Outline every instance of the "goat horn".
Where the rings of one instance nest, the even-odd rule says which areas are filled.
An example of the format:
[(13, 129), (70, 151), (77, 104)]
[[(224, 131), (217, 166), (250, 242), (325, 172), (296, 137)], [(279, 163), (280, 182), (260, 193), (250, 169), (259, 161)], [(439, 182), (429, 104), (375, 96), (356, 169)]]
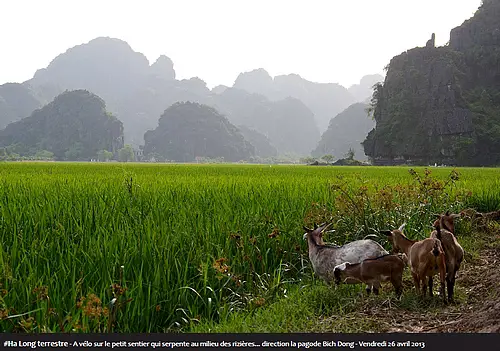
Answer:
[(309, 227), (303, 226), (303, 228), (306, 232), (310, 232), (314, 230), (307, 228)]
[(398, 230), (403, 231), (404, 227), (405, 229), (406, 223), (403, 223), (398, 229)]
[(329, 223), (321, 225), (321, 231), (319, 232), (323, 232), (332, 225), (332, 222), (329, 222)]

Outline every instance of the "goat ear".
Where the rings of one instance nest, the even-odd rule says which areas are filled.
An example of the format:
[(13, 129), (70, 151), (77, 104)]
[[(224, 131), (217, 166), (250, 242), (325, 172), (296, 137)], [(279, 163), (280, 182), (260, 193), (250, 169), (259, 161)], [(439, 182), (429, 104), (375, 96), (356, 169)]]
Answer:
[(461, 217), (461, 214), (451, 214), (451, 217), (454, 219)]
[(390, 236), (392, 235), (392, 231), (388, 230), (382, 230), (381, 233), (387, 235), (385, 236)]
[(447, 216), (451, 215), (450, 214), (448, 209), (445, 214)]
[(314, 225), (314, 230), (318, 228), (318, 226), (315, 222)]
[(404, 223), (397, 229), (400, 230), (402, 232), (404, 229), (406, 225), (406, 223)]

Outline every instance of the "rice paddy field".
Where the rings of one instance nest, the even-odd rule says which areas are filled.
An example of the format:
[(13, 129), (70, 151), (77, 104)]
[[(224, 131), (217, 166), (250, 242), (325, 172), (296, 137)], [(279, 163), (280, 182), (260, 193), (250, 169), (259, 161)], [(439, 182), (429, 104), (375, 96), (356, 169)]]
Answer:
[[(483, 211), (500, 209), (500, 169), (473, 169), (386, 167), (332, 167), (245, 165), (214, 165), (47, 163), (18, 163), (0, 163), (0, 330), (10, 332), (183, 332), (215, 330), (217, 325), (228, 325), (225, 331), (253, 331), (232, 319), (234, 315), (268, 309), (279, 320), (280, 311), (272, 310), (273, 304), (300, 295), (306, 300), (324, 293), (337, 304), (328, 311), (339, 311), (347, 307), (340, 297), (355, 288), (328, 290), (316, 280), (310, 266), (302, 227), (333, 220), (335, 231), (325, 239), (340, 244), (368, 236), (388, 247), (386, 240), (377, 234), (381, 229), (393, 229), (406, 221), (408, 236), (416, 238), (428, 236), (434, 214), (445, 210), (456, 211), (470, 207)], [(261, 330), (281, 331), (279, 322)]]

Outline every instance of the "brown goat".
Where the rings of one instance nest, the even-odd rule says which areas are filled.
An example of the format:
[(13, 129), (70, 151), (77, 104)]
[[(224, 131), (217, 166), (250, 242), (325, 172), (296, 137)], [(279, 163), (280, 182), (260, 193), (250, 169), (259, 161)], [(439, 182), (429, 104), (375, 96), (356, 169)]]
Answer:
[(378, 295), (381, 282), (385, 282), (390, 281), (394, 287), (397, 297), (400, 297), (402, 292), (402, 278), (406, 260), (398, 255), (385, 255), (376, 258), (366, 259), (359, 263), (350, 264), (348, 261), (334, 267), (334, 271), (335, 283), (338, 285), (347, 278), (358, 280), (361, 283), (365, 283), (367, 286), (366, 290), (369, 295), (372, 289), (373, 289), (374, 294)]
[[(441, 215), (439, 219), (435, 221), (434, 225), (435, 229), (429, 237), (438, 239), (441, 241), (443, 249), (445, 253), (446, 275), (447, 290), (449, 302), (453, 302), (453, 297), (456, 274), (459, 269), (464, 256), (464, 250), (458, 242), (455, 237), (452, 230), (454, 229), (453, 220), (457, 215), (451, 215), (447, 211), (445, 215)], [(429, 279), (429, 288), (432, 289), (432, 276)]]
[(443, 229), (455, 234), (454, 219), (458, 218), (462, 215), (458, 214), (450, 214), (448, 210), (444, 215), (439, 215), (439, 219), (438, 217), (433, 224), (434, 229), (438, 224), (442, 230)]
[[(427, 238), (420, 241), (409, 240), (403, 233), (404, 223), (399, 229), (390, 231), (382, 232), (387, 235), (393, 246), (393, 252), (403, 252), (408, 258), (409, 263), (415, 286), (418, 293), (422, 293), (425, 298), (427, 287), (427, 278), (439, 272), (440, 282), (440, 293), (446, 304), (445, 287), (445, 277), (446, 273), (445, 256), (440, 240), (433, 238)], [(432, 296), (432, 289), (430, 289), (430, 295)], [(422, 290), (419, 288), (422, 282)]]

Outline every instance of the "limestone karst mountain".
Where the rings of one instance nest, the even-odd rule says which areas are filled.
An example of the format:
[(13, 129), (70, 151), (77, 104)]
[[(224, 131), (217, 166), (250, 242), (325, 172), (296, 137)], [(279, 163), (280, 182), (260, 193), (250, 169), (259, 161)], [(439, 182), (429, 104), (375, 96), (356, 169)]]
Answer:
[(166, 109), (159, 121), (157, 128), (146, 132), (145, 137), (144, 154), (180, 162), (194, 162), (198, 157), (211, 158), (223, 157), (225, 161), (235, 162), (248, 159), (255, 154), (254, 148), (243, 136), (238, 129), (225, 117), (209, 106), (190, 102), (177, 103)]
[[(78, 45), (57, 56), (47, 67), (37, 71), (33, 78), (21, 84), (28, 91), (33, 91), (41, 103), (34, 108), (39, 107), (66, 90), (84, 89), (96, 94), (106, 101), (107, 109), (118, 117), (124, 124), (125, 142), (137, 146), (144, 144), (144, 132), (155, 128), (162, 113), (174, 103), (188, 101), (209, 105), (217, 108), (233, 123), (251, 128), (274, 140), (273, 145), (281, 152), (307, 155), (320, 137), (310, 113), (300, 106), (298, 113), (293, 113), (293, 109), (285, 107), (289, 104), (298, 106), (293, 100), (279, 101), (285, 99), (288, 95), (283, 93), (283, 99), (255, 98), (247, 92), (233, 93), (223, 85), (210, 90), (202, 79), (195, 77), (188, 79), (177, 79), (172, 59), (162, 55), (151, 66), (145, 56), (135, 51), (124, 41), (112, 38), (101, 37), (84, 44)], [(285, 140), (296, 140), (300, 132), (307, 136), (307, 142), (292, 145)], [(25, 113), (18, 113), (5, 123), (30, 115)], [(277, 123), (284, 123), (289, 117), (293, 122), (282, 128)], [(258, 108), (259, 104), (265, 107), (263, 111)], [(231, 96), (235, 97), (236, 101), (231, 101)], [(4, 108), (1, 99), (0, 108)], [(259, 99), (265, 100), (262, 104)]]
[(237, 127), (238, 128), (246, 140), (254, 146), (255, 150), (255, 156), (257, 156), (264, 159), (274, 157), (278, 155), (277, 149), (273, 146), (270, 140), (263, 134), (255, 130), (242, 125)]
[[(85, 44), (75, 46), (54, 58), (47, 68), (39, 69), (31, 80), (25, 82), (37, 90), (44, 87), (52, 87), (56, 95), (65, 90), (86, 89), (101, 97), (109, 104), (115, 104), (121, 97), (134, 91), (147, 76), (151, 68), (147, 59), (143, 54), (133, 51), (129, 44), (122, 40), (105, 37), (99, 37)], [(48, 101), (55, 96), (46, 96)]]
[(242, 125), (253, 129), (266, 136), (277, 150), (279, 154), (291, 154), (301, 156), (309, 155), (310, 151), (316, 144), (319, 139), (320, 135), (315, 123), (313, 113), (299, 100), (294, 98), (272, 101), (262, 95), (249, 93), (243, 90), (228, 87), (223, 93), (213, 96), (209, 104), (228, 117), (231, 122), (236, 125)]
[(361, 103), (355, 103), (332, 119), (328, 128), (323, 134), (316, 148), (312, 151), (312, 155), (316, 157), (321, 157), (325, 155), (332, 155), (337, 159), (341, 159), (348, 153), (351, 148), (354, 152), (354, 158), (363, 161), (367, 160), (361, 144), (365, 139), (370, 130), (375, 126), (375, 121), (369, 116), (367, 111), (368, 105)]
[(105, 150), (115, 153), (123, 146), (123, 125), (118, 119), (106, 111), (106, 106), (104, 101), (96, 95), (84, 90), (77, 90), (64, 92), (47, 105), (33, 112), (30, 116), (8, 125), (5, 129), (0, 131), (0, 147), (5, 147), (22, 156), (31, 156), (40, 151), (46, 151), (52, 153), (57, 160), (88, 160), (96, 157), (98, 151)]
[(27, 86), (17, 83), (7, 83), (0, 86), (0, 129), (5, 128), (10, 123), (28, 116), (36, 109), (42, 107), (42, 101), (36, 96), (36, 92), (31, 89)]
[(369, 134), (364, 144), (364, 151), (378, 163), (385, 164), (395, 160), (426, 164), (441, 163), (463, 165), (491, 165), (500, 163), (500, 59), (500, 0), (484, 0), (482, 4), (473, 17), (451, 31), (449, 45), (441, 47), (433, 47), (433, 36), (424, 47), (413, 48), (393, 58), (390, 62), (384, 83), (378, 86), (373, 96), (374, 117), (377, 125)]
[(106, 102), (106, 109), (123, 122), (125, 142), (138, 147), (144, 144), (144, 135), (146, 131), (154, 129), (164, 111), (177, 102), (194, 102), (214, 107), (233, 124), (259, 133), (270, 142), (266, 154), (273, 154), (274, 148), (279, 155), (307, 156), (320, 139), (320, 129), (326, 129), (331, 118), (356, 100), (345, 88), (337, 84), (327, 84), (310, 82), (295, 74), (272, 77), (263, 69), (240, 74), (233, 87), (217, 86), (210, 90), (201, 78), (178, 79), (171, 59), (163, 54), (151, 64), (143, 54), (135, 51), (125, 41), (107, 37), (99, 37), (89, 42), (75, 46), (55, 57), (47, 67), (38, 70), (31, 79), (21, 84), (3, 87), (17, 92), (14, 97), (7, 98), (0, 87), (0, 127), (28, 116), (36, 109), (43, 106), (65, 91), (83, 89), (95, 94)]
[(288, 97), (292, 97), (301, 100), (313, 113), (320, 132), (323, 132), (328, 126), (330, 119), (356, 101), (346, 88), (336, 83), (317, 83), (309, 81), (296, 74), (281, 75), (273, 78), (264, 69), (260, 68), (252, 71), (241, 73), (236, 80), (233, 87), (253, 93), (257, 93), (263, 95), (272, 100), (284, 99)]

